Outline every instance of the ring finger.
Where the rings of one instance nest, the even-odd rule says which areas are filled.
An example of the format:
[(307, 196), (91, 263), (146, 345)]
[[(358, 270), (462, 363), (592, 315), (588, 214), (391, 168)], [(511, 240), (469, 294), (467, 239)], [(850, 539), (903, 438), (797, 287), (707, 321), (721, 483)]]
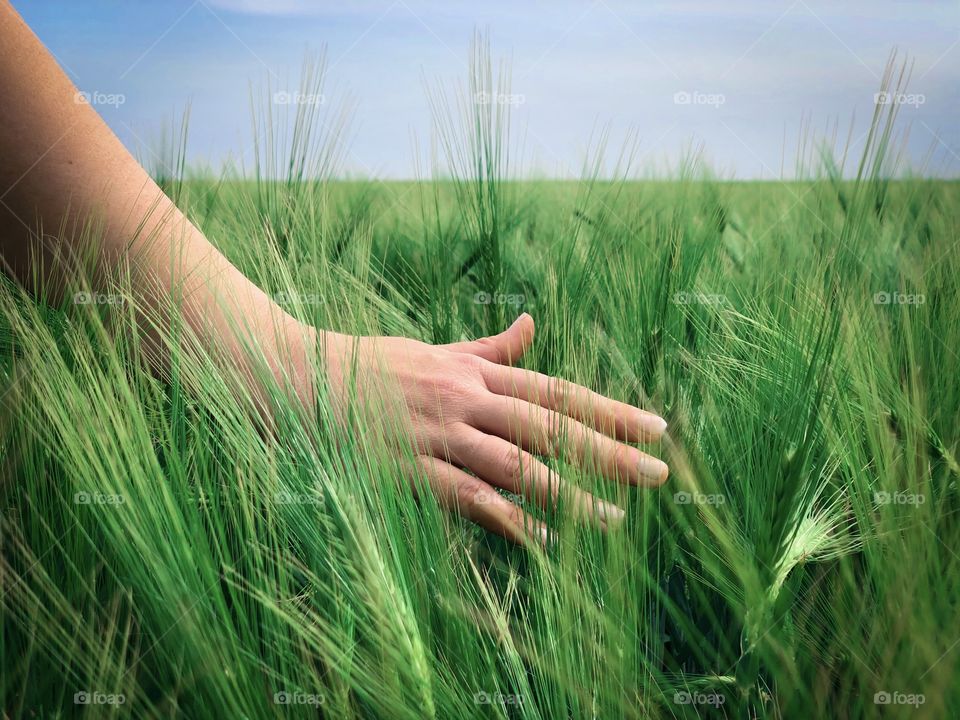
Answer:
[(457, 462), (491, 484), (534, 501), (542, 507), (554, 507), (558, 497), (563, 491), (565, 501), (570, 503), (576, 517), (590, 519), (604, 526), (622, 521), (625, 512), (618, 507), (600, 500), (570, 483), (564, 483), (543, 463), (528, 452), (500, 437), (487, 434), (474, 428), (467, 428), (451, 443), (450, 448)]

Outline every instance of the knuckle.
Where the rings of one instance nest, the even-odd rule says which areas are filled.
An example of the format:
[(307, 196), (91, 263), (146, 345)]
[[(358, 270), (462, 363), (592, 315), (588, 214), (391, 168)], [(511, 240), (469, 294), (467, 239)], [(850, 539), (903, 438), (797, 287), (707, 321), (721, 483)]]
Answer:
[(459, 503), (463, 506), (470, 507), (472, 506), (489, 504), (492, 500), (491, 494), (494, 492), (484, 484), (475, 480), (462, 482), (458, 488)]
[(442, 396), (451, 395), (459, 395), (466, 391), (467, 386), (459, 376), (451, 374), (442, 374), (434, 378), (433, 383), (434, 388), (437, 393)]
[(454, 379), (438, 381), (434, 387), (435, 398), (438, 408), (438, 414), (445, 417), (450, 421), (461, 423), (470, 418), (471, 412), (479, 403), (478, 390), (468, 383)]
[(435, 447), (446, 456), (447, 461), (454, 460), (461, 462), (465, 462), (467, 458), (474, 456), (478, 449), (478, 438), (473, 436), (468, 425), (463, 422), (454, 422), (439, 432), (436, 438)]
[(475, 396), (480, 390), (481, 386), (475, 373), (469, 370), (462, 360), (458, 358), (454, 360), (455, 366), (451, 370), (438, 375), (434, 378), (433, 383), (435, 390), (443, 397), (463, 398)]
[(481, 357), (473, 354), (463, 353), (458, 354), (457, 361), (462, 368), (473, 373), (479, 372), (487, 361)]
[(511, 446), (502, 451), (498, 463), (501, 473), (504, 479), (513, 485), (519, 484), (523, 477), (523, 464), (521, 460), (521, 454), (518, 448)]

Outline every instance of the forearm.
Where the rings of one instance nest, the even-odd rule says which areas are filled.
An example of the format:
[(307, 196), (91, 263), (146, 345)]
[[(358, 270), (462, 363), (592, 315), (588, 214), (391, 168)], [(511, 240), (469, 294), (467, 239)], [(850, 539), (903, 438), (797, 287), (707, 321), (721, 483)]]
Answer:
[(0, 147), (0, 247), (4, 268), (30, 289), (57, 298), (75, 272), (74, 262), (90, 253), (84, 243), (96, 242), (92, 266), (83, 268), (94, 284), (91, 291), (106, 290), (114, 267), (128, 267), (138, 300), (152, 308), (163, 323), (170, 297), (180, 298), (184, 316), (205, 344), (216, 344), (233, 359), (244, 359), (243, 345), (251, 340), (260, 346), (273, 366), (283, 363), (281, 342), (298, 324), (228, 261), (172, 203), (88, 104), (76, 101), (77, 89), (6, 0), (0, 0)]

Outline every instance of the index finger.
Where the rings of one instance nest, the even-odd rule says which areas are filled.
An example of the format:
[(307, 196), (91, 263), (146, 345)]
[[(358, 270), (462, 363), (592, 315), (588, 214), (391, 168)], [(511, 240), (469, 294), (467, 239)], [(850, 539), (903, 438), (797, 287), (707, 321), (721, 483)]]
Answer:
[(487, 387), (492, 393), (523, 400), (571, 417), (600, 432), (624, 442), (651, 442), (661, 438), (668, 424), (658, 415), (606, 397), (574, 383), (529, 370), (485, 363), (481, 371)]

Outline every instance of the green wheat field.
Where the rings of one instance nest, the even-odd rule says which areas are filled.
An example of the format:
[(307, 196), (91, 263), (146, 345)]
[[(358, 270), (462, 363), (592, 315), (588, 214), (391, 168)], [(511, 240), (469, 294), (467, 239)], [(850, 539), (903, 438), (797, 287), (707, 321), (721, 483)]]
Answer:
[[(164, 189), (229, 259), (289, 312), (320, 327), (355, 334), (402, 335), (440, 344), (498, 332), (524, 311), (537, 322), (536, 342), (522, 364), (662, 414), (670, 425), (664, 441), (646, 449), (669, 462), (672, 476), (661, 489), (643, 490), (609, 482), (561, 457), (546, 460), (559, 476), (627, 509), (623, 527), (604, 535), (557, 507), (524, 506), (558, 531), (546, 549), (514, 546), (444, 512), (403, 480), (396, 452), (334, 422), (321, 397), (317, 422), (307, 422), (275, 388), (275, 427), (267, 430), (232, 393), (216, 365), (172, 357), (170, 377), (160, 380), (143, 368), (132, 334), (116, 331), (135, 315), (119, 278), (115, 294), (99, 296), (79, 279), (61, 304), (28, 298), (6, 281), (0, 292), (2, 399), (0, 700), (5, 717), (258, 718), (664, 718), (955, 717), (960, 710), (960, 464), (960, 254), (960, 183), (909, 176), (897, 167), (898, 108), (878, 104), (870, 132), (855, 155), (831, 140), (805, 142), (795, 158), (799, 181), (737, 182), (716, 179), (695, 155), (668, 178), (639, 179), (631, 149), (607, 148), (601, 136), (576, 181), (517, 179), (512, 173), (514, 131), (504, 105), (468, 102), (478, 92), (509, 92), (481, 51), (461, 92), (430, 90), (437, 132), (421, 182), (344, 181), (336, 172), (350, 118), (323, 106), (276, 106), (270, 89), (253, 94), (254, 145), (245, 167), (214, 174), (185, 162), (186, 121), (143, 159)], [(324, 73), (308, 65), (302, 92), (319, 93)], [(184, 329), (164, 329), (173, 347)]]

